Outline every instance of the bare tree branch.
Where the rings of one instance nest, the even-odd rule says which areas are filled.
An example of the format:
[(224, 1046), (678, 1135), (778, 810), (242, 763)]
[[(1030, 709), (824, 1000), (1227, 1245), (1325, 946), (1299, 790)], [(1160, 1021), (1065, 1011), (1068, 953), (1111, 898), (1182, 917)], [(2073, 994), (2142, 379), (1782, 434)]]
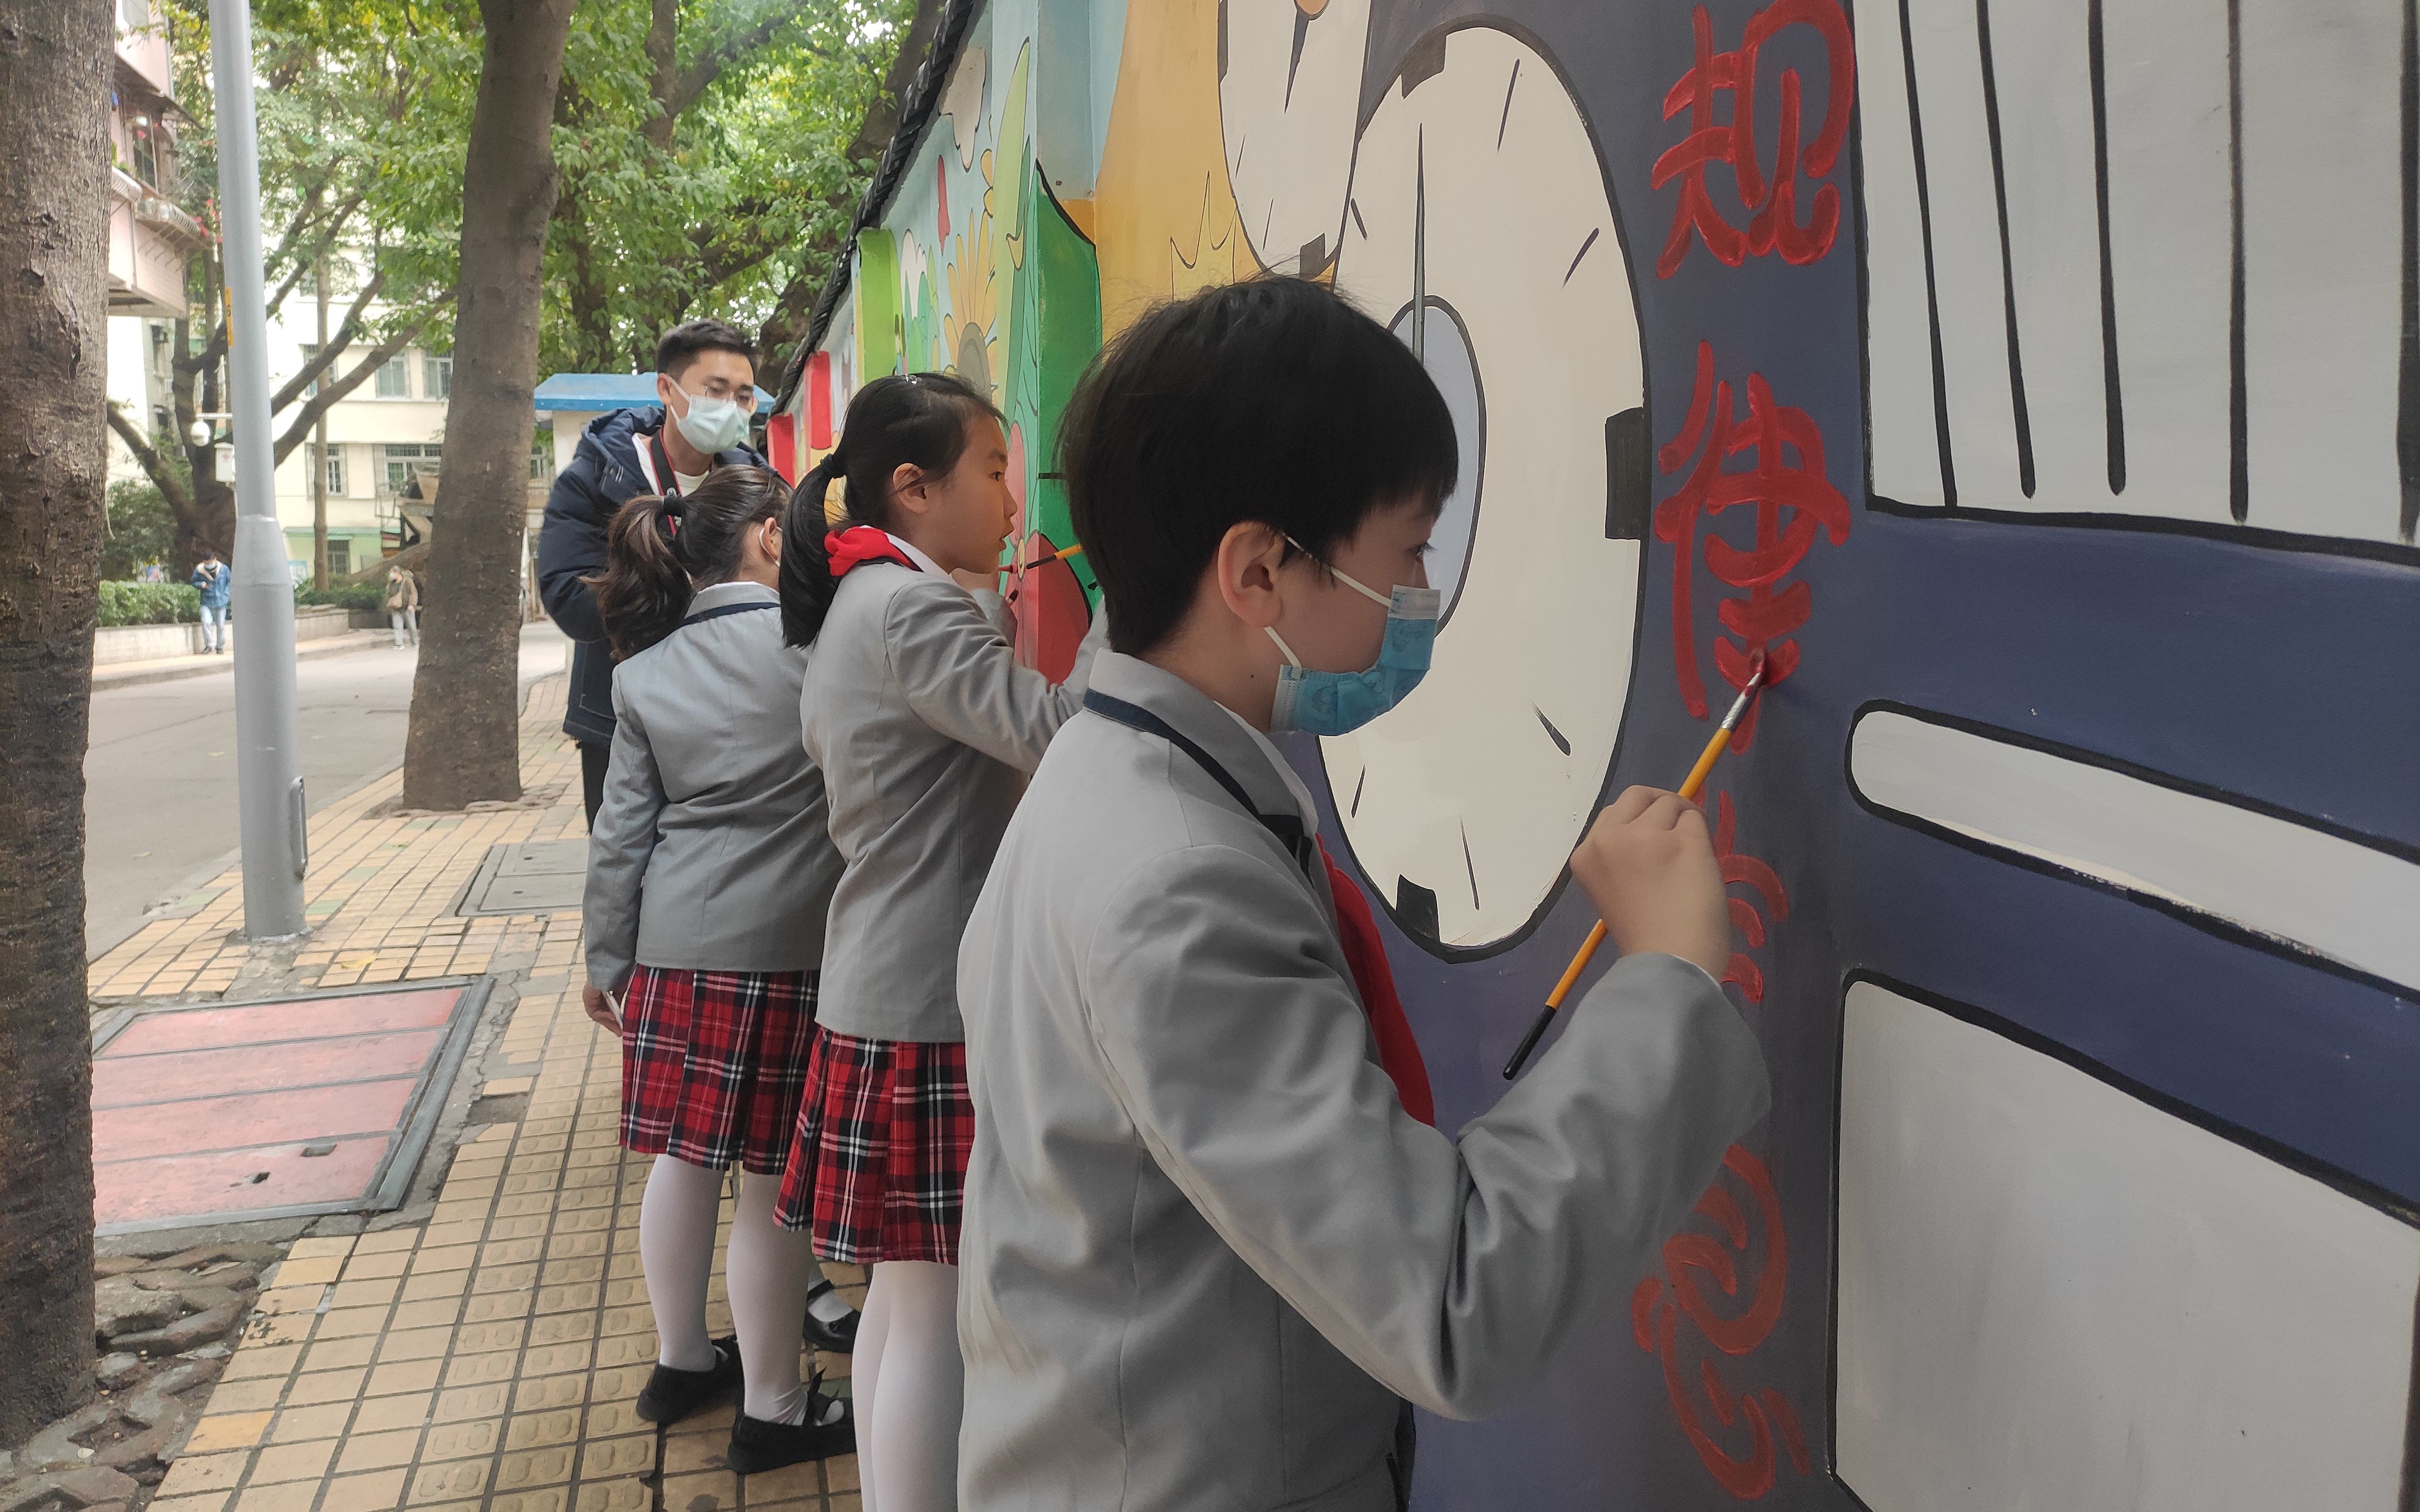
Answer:
[(192, 499), (184, 482), (145, 435), (126, 416), (117, 403), (112, 401), (107, 408), (107, 418), (112, 429), (133, 455), (147, 475), (167, 500), (173, 512), (180, 516), (192, 514)]
[(301, 371), (271, 397), (271, 414), (284, 410), (341, 356), (359, 334), (369, 306), (383, 289), (388, 272), (380, 268), (355, 298), (339, 329), (323, 348), (308, 360)]
[(287, 429), (276, 439), (273, 449), (274, 462), (281, 464), (308, 438), (321, 412), (349, 394), (412, 341), (440, 309), (453, 301), (457, 295), (451, 290), (412, 313), (388, 338), (365, 355), (359, 363), (341, 377), (322, 385), (319, 393), (303, 405)]

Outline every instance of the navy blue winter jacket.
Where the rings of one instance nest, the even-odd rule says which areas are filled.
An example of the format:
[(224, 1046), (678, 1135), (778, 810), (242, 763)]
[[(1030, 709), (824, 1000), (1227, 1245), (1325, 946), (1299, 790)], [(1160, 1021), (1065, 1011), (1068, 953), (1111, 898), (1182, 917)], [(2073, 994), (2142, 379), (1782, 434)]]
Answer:
[[(607, 528), (613, 516), (627, 500), (659, 491), (641, 466), (640, 454), (665, 423), (661, 406), (647, 406), (603, 414), (585, 428), (571, 462), (555, 479), (545, 509), (538, 548), (539, 592), (548, 614), (576, 643), (564, 733), (583, 743), (611, 744), (615, 723), (612, 696), (613, 657), (593, 592), (582, 579), (601, 573), (607, 561)], [(715, 465), (766, 465), (761, 455), (743, 444), (716, 455)]]

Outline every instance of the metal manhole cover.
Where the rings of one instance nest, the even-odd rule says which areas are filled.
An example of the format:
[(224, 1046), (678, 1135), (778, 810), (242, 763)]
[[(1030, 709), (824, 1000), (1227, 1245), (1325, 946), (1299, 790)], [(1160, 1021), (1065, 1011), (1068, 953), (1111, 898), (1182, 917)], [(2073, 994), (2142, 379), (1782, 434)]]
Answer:
[(458, 978), (272, 1000), (133, 1011), (116, 1015), (96, 1036), (92, 1087), (97, 1233), (106, 1235), (230, 1221), (337, 1212), (391, 1211), (403, 1201), (489, 992), (490, 980)]
[(454, 911), (457, 916), (545, 913), (579, 909), (582, 899), (587, 855), (586, 839), (501, 844), (491, 847)]

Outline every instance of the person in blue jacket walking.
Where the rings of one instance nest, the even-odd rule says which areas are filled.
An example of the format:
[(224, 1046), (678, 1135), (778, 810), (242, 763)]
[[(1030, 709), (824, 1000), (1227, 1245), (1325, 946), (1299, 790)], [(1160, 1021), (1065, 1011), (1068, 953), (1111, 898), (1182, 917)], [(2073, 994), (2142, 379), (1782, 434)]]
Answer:
[(231, 572), (213, 548), (205, 548), (202, 558), (190, 576), (189, 582), (199, 591), (204, 650), (208, 654), (224, 654), (227, 648), (226, 621), (232, 585)]

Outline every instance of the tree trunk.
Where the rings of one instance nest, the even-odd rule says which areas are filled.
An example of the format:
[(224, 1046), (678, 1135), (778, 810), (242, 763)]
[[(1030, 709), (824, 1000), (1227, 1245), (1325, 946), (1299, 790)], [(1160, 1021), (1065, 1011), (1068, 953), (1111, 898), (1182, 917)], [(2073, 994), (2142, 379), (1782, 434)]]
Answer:
[(573, 0), (480, 0), (487, 35), (465, 169), (455, 385), (445, 435), (406, 751), (403, 799), (411, 807), (457, 810), (473, 801), (520, 797), (517, 685), (520, 597), (538, 349), (541, 259), (558, 187), (550, 134)]
[(0, 409), (10, 417), (0, 476), (0, 1445), (14, 1445), (93, 1395), (94, 1330), (89, 1029), (84, 951), (84, 785), (105, 465), (107, 114), (114, 36), (109, 0), (0, 0)]

